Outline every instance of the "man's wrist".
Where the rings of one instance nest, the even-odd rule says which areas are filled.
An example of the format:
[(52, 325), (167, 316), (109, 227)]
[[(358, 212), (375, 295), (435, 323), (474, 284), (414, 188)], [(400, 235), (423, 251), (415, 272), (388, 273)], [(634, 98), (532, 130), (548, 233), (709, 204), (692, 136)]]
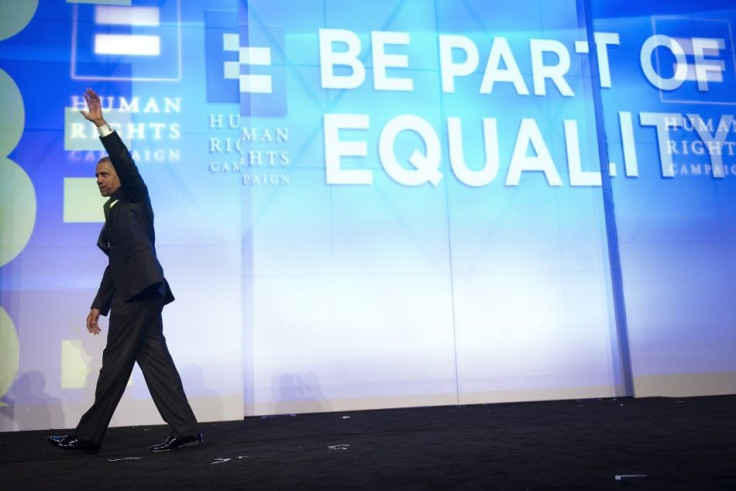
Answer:
[(102, 125), (97, 127), (100, 137), (104, 137), (110, 134), (114, 131), (112, 127), (108, 124), (106, 123)]

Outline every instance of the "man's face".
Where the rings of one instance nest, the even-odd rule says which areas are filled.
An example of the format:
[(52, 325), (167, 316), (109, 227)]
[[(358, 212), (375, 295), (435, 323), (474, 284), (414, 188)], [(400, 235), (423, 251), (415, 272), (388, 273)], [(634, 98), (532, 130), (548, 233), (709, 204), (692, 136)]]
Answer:
[(96, 169), (96, 179), (98, 187), (102, 196), (106, 197), (115, 193), (121, 186), (119, 178), (109, 159), (103, 158), (98, 163)]

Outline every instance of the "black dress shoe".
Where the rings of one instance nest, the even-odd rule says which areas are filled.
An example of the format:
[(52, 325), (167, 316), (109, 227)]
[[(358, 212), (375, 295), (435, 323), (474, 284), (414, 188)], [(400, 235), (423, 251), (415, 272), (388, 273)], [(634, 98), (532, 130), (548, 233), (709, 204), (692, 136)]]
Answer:
[(95, 454), (99, 452), (100, 444), (94, 443), (80, 438), (74, 435), (67, 435), (65, 436), (50, 436), (46, 438), (46, 441), (53, 446), (66, 450), (73, 450), (82, 451), (89, 454)]
[(201, 433), (196, 434), (183, 437), (176, 437), (172, 435), (167, 438), (164, 442), (151, 446), (150, 451), (155, 453), (162, 452), (172, 451), (177, 449), (197, 446), (203, 444), (203, 437)]

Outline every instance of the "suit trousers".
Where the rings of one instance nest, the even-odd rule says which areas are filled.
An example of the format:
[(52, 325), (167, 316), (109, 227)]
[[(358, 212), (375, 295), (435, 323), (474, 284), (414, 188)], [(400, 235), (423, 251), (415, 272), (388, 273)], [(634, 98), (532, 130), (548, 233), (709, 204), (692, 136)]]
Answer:
[(164, 421), (168, 423), (174, 436), (187, 436), (198, 432), (196, 418), (187, 400), (181, 379), (167, 347), (163, 331), (162, 314), (164, 299), (158, 287), (150, 288), (129, 301), (122, 300), (117, 293), (113, 296), (106, 346), (103, 352), (102, 363), (96, 387), (94, 403), (81, 418), (76, 430), (76, 435), (81, 438), (99, 444), (102, 440), (117, 406), (122, 397), (136, 361), (140, 367), (153, 400)]

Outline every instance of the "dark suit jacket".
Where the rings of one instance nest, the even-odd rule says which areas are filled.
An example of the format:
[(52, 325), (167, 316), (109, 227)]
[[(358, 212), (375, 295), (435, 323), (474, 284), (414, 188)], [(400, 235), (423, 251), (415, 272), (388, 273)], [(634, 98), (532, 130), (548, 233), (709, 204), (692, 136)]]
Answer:
[(106, 222), (99, 236), (98, 245), (109, 257), (109, 264), (106, 268), (92, 307), (100, 310), (102, 315), (107, 315), (112, 304), (113, 293), (117, 292), (126, 302), (154, 285), (160, 285), (165, 298), (165, 304), (174, 300), (173, 296), (164, 277), (162, 268), (157, 258), (155, 247), (154, 216), (147, 188), (132, 158), (116, 131), (101, 139), (121, 183), (121, 187), (105, 204)]

